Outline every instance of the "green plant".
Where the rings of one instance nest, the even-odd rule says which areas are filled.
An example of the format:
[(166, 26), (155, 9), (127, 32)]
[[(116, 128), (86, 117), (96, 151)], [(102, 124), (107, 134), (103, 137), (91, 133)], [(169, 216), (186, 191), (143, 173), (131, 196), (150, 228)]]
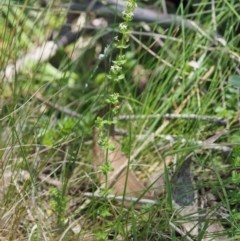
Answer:
[[(114, 147), (113, 143), (109, 142), (110, 128), (111, 125), (116, 124), (116, 121), (112, 118), (117, 115), (119, 107), (119, 93), (110, 93), (105, 95), (105, 101), (108, 106), (109, 104), (109, 112), (106, 119), (98, 116), (95, 122), (96, 127), (99, 131), (98, 135), (100, 139), (98, 143), (106, 152), (106, 160), (105, 164), (99, 167), (100, 171), (106, 176), (106, 184), (107, 182), (107, 173), (114, 170), (113, 169), (108, 159), (108, 150), (113, 151), (115, 147)], [(121, 40), (117, 37), (114, 38), (116, 42), (114, 46), (121, 51), (117, 56), (116, 59), (112, 61), (112, 66), (110, 67), (110, 71), (107, 77), (111, 82), (118, 82), (126, 77), (125, 76), (122, 71), (123, 66), (126, 62), (126, 58), (122, 51), (128, 47), (129, 35), (129, 23), (132, 19), (134, 10), (137, 5), (135, 0), (127, 0), (126, 3), (126, 9), (123, 11), (122, 16), (124, 22), (119, 24), (119, 31), (122, 35)]]
[(57, 225), (59, 225), (64, 224), (64, 223), (66, 220), (65, 212), (67, 211), (67, 206), (69, 199), (63, 191), (53, 187), (50, 187), (49, 191), (51, 200), (50, 203), (52, 209), (54, 214), (57, 216)]

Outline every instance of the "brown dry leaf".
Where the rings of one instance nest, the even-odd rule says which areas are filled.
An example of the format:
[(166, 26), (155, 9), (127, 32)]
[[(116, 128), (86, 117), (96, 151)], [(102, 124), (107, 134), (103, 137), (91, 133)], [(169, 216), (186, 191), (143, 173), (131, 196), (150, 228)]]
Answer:
[[(113, 189), (113, 194), (118, 195), (122, 195), (126, 185), (126, 196), (135, 197), (140, 197), (144, 192), (143, 198), (153, 198), (153, 193), (149, 191), (145, 192), (146, 188), (140, 182), (135, 175), (132, 170), (128, 170), (128, 159), (125, 154), (121, 152), (121, 146), (115, 138), (111, 136), (108, 140), (115, 146), (115, 150), (108, 152), (107, 160), (111, 163), (111, 165), (114, 169), (113, 171), (108, 173), (107, 180), (108, 180), (107, 187)], [(97, 144), (98, 139), (97, 130), (98, 129), (94, 128), (93, 149), (93, 157), (94, 155), (93, 165), (96, 171), (98, 171), (98, 166), (104, 164), (106, 160), (106, 151), (102, 150), (98, 143)], [(99, 173), (99, 179), (105, 186), (106, 177), (101, 173)]]
[[(195, 190), (193, 180), (192, 180), (190, 168), (192, 160), (192, 156), (190, 154), (185, 160), (179, 169), (175, 174), (172, 179), (172, 191), (173, 205), (181, 219), (180, 223), (186, 233), (188, 233), (192, 236), (199, 236), (203, 226), (205, 230), (204, 236), (202, 240), (205, 241), (211, 240), (212, 241), (222, 240), (226, 240), (227, 236), (223, 235), (224, 231), (224, 228), (219, 221), (217, 221), (216, 213), (216, 209), (214, 207), (210, 207), (206, 208), (206, 204), (213, 203), (213, 195), (204, 195), (199, 198), (197, 190)], [(207, 228), (204, 227), (207, 225)]]
[[(201, 218), (203, 218), (203, 217), (200, 217), (199, 208), (196, 201), (195, 203), (194, 203), (190, 206), (182, 207), (177, 204), (174, 201), (174, 207), (178, 210), (177, 214), (183, 218), (183, 221), (180, 221), (181, 225), (185, 232), (190, 234), (192, 236), (198, 237), (199, 233), (200, 230), (201, 232), (201, 228), (205, 226), (205, 222), (200, 222)], [(224, 235), (223, 236), (224, 231), (224, 227), (222, 226), (220, 222), (218, 222), (216, 216), (214, 221), (213, 219), (214, 217), (210, 209), (208, 213), (206, 209), (203, 210), (207, 212), (202, 215), (204, 215), (204, 219), (209, 221), (208, 226), (205, 232), (205, 234), (202, 240), (205, 241), (210, 241), (226, 240), (228, 236)]]
[(154, 193), (154, 195), (157, 199), (165, 193), (165, 180), (164, 165), (168, 166), (171, 162), (174, 162), (174, 159), (177, 157), (174, 155), (171, 156), (169, 156), (165, 157), (165, 160), (161, 162), (158, 161), (152, 164), (148, 171), (148, 172), (150, 175), (146, 183), (146, 186), (151, 188), (151, 189)]
[(154, 195), (156, 198), (162, 196), (165, 192), (165, 181), (164, 170), (160, 170), (159, 172), (153, 173), (148, 181), (146, 186), (151, 188), (151, 189), (154, 193)]

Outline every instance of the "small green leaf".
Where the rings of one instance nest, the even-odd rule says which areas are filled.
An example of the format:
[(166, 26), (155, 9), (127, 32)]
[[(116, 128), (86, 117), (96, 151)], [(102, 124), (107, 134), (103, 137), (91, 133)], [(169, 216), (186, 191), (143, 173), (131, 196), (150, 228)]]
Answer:
[(104, 218), (112, 216), (112, 215), (107, 208), (101, 208), (97, 211), (99, 211), (99, 215)]
[(240, 183), (240, 174), (238, 174), (236, 170), (233, 170), (232, 173), (232, 180), (234, 184), (239, 185)]
[(105, 175), (106, 175), (110, 172), (114, 171), (114, 169), (111, 165), (110, 161), (106, 161), (103, 165), (99, 165), (98, 167), (101, 172)]
[(229, 84), (236, 87), (240, 88), (240, 76), (238, 75), (234, 75), (230, 76), (229, 80)]

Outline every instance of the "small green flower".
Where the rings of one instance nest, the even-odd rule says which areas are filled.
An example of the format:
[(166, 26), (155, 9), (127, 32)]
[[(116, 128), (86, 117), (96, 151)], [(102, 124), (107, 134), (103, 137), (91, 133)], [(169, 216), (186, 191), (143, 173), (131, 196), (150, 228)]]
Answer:
[(133, 12), (130, 12), (125, 10), (125, 11), (122, 12), (122, 18), (127, 22), (133, 21), (132, 20), (134, 15)]
[(118, 98), (119, 98), (119, 94), (117, 93), (116, 93), (109, 95), (106, 99), (106, 101), (107, 103), (115, 105), (119, 103)]
[(96, 128), (99, 129), (103, 128), (104, 126), (104, 122), (102, 118), (101, 117), (97, 117), (96, 121), (95, 122)]
[(105, 175), (106, 175), (110, 172), (114, 171), (114, 169), (111, 165), (110, 161), (109, 160), (107, 161), (102, 165), (98, 166), (99, 170)]
[(119, 30), (123, 35), (128, 34), (128, 25), (124, 22), (125, 23), (120, 23), (119, 26)]
[(104, 137), (98, 141), (98, 145), (102, 147), (102, 149), (107, 150), (113, 151), (115, 149), (115, 145), (113, 143), (109, 142), (109, 138), (108, 137)]
[(113, 74), (117, 74), (121, 71), (122, 67), (116, 64), (112, 66), (111, 66), (110, 70)]
[(122, 65), (126, 63), (126, 56), (124, 55), (120, 55), (122, 54), (118, 55), (115, 61), (112, 61), (113, 63), (118, 65)]

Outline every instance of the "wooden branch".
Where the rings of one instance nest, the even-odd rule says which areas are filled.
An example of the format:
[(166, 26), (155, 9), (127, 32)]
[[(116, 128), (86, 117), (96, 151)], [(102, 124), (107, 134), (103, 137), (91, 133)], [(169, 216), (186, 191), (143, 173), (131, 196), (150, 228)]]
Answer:
[[(219, 43), (225, 46), (226, 42), (223, 37), (213, 31), (210, 36), (195, 22), (184, 18), (180, 16), (172, 14), (163, 14), (153, 10), (144, 8), (136, 7), (134, 11), (133, 21), (137, 21), (138, 22), (143, 21), (149, 23), (156, 23), (165, 28), (169, 28), (173, 26), (193, 30), (212, 41)], [(114, 16), (118, 15), (120, 17), (122, 16), (122, 12), (125, 10), (126, 6), (124, 1), (114, 0), (107, 0), (107, 6), (99, 2), (94, 5), (91, 10), (100, 16)], [(68, 3), (66, 4), (62, 4), (61, 6), (75, 12), (78, 11), (87, 11), (89, 5), (85, 3)]]

